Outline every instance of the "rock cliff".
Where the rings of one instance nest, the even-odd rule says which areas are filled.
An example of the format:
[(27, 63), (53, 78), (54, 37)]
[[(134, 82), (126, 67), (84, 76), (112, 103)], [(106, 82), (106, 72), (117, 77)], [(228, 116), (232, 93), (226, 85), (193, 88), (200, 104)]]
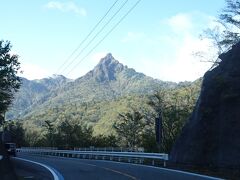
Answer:
[(212, 70), (205, 73), (202, 86), (201, 92), (195, 108), (190, 118), (186, 124), (180, 136), (174, 146), (170, 155), (171, 162), (192, 165), (197, 165), (209, 167), (240, 167), (240, 90), (240, 42), (230, 50), (218, 57), (222, 60), (218, 66)]

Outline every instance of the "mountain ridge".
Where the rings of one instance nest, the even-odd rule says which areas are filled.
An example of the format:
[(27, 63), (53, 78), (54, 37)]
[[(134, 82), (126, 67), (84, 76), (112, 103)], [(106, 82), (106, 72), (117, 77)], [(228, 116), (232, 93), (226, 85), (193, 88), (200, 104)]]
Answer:
[(159, 89), (164, 88), (173, 88), (177, 86), (177, 83), (171, 82), (166, 82), (152, 78), (136, 71), (132, 68), (129, 68), (121, 63), (113, 57), (111, 53), (109, 53), (101, 59), (98, 64), (90, 71), (83, 76), (73, 80), (68, 79), (62, 75), (54, 75), (53, 77), (45, 78), (38, 80), (27, 80), (26, 78), (22, 78), (23, 82), (22, 86), (17, 94), (12, 107), (7, 114), (7, 119), (24, 118), (33, 114), (38, 114), (44, 111), (48, 108), (62, 106), (67, 103), (76, 102), (80, 102), (80, 103), (96, 101), (97, 102), (114, 100), (120, 97), (131, 95), (143, 95), (150, 94)]

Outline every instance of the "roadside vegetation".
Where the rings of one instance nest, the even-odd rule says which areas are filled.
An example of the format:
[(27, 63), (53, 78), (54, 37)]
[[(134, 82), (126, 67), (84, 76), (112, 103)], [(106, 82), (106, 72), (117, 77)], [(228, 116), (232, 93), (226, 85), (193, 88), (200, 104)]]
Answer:
[[(157, 91), (152, 95), (142, 97), (128, 96), (127, 99), (121, 98), (111, 105), (115, 109), (113, 113), (109, 113), (107, 117), (109, 121), (105, 122), (108, 133), (101, 133), (101, 129), (94, 133), (94, 129), (93, 126), (85, 124), (81, 119), (73, 118), (73, 116), (63, 114), (61, 119), (54, 121), (47, 120), (43, 121), (39, 127), (35, 126), (31, 121), (25, 121), (17, 120), (7, 122), (5, 129), (11, 132), (14, 141), (20, 146), (28, 146), (57, 147), (63, 149), (72, 149), (75, 147), (87, 147), (91, 146), (100, 147), (123, 147), (135, 149), (142, 147), (148, 152), (164, 152), (169, 153), (173, 144), (181, 131), (182, 128), (192, 111), (199, 93), (201, 82), (201, 78), (193, 83), (185, 84), (184, 83), (177, 88), (165, 91), (161, 90)], [(161, 146), (156, 142), (155, 127), (155, 120), (159, 113), (160, 110), (162, 113)], [(93, 114), (99, 114), (107, 113), (104, 107), (96, 109), (96, 113), (92, 110)], [(110, 112), (113, 110), (109, 107), (108, 111)], [(161, 97), (161, 101), (157, 99)]]

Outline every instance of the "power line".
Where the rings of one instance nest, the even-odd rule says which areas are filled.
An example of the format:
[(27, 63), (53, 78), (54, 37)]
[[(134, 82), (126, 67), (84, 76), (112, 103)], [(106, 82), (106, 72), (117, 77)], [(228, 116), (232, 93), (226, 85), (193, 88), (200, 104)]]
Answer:
[[(106, 17), (109, 13), (119, 0), (116, 0), (104, 15), (99, 21), (93, 28), (79, 45), (71, 54), (60, 67), (57, 71), (59, 72), (60, 69), (63, 69), (61, 68), (65, 66), (65, 65), (70, 59), (74, 54), (84, 43), (91, 35), (99, 25)], [(113, 15), (113, 16), (117, 16), (115, 15), (122, 9), (122, 5), (119, 11), (118, 9), (118, 12)], [(34, 107), (32, 106), (36, 104), (36, 103), (31, 105), (27, 108), (30, 109), (28, 108)], [(59, 84), (59, 82), (61, 80), (56, 79)], [(125, 5), (128, 0), (126, 0), (124, 4)], [(66, 68), (61, 71), (64, 72)], [(111, 21), (113, 18), (114, 17), (111, 17)], [(106, 23), (104, 26), (105, 26), (108, 24)], [(107, 22), (110, 23), (110, 20)], [(99, 31), (97, 34), (100, 33)], [(92, 40), (93, 42), (93, 39)]]
[[(139, 4), (141, 0), (138, 0), (127, 12), (115, 25), (116, 26), (112, 26), (114, 27), (109, 30), (111, 31), (107, 31), (109, 32), (99, 41), (98, 42), (83, 58), (66, 74), (68, 75), (72, 71), (85, 59), (86, 59), (87, 56), (89, 56), (89, 54), (97, 48), (97, 45), (98, 47), (100, 43), (101, 44), (114, 29), (128, 16), (128, 13), (129, 15), (131, 11)], [(30, 109), (31, 108), (37, 104), (38, 104), (38, 101), (37, 101), (28, 107), (27, 108), (25, 111), (29, 111)], [(114, 5), (115, 5), (118, 0), (117, 0)], [(34, 98), (35, 100), (38, 98)], [(73, 54), (76, 52), (71, 53)], [(83, 43), (82, 41), (81, 45)], [(77, 51), (76, 49), (75, 51)]]
[(138, 0), (127, 12), (115, 25), (116, 26), (112, 26), (114, 27), (109, 30), (111, 31), (107, 31), (109, 32), (99, 41), (98, 42), (83, 58), (66, 74), (69, 75), (84, 59), (92, 53), (92, 50), (93, 52), (95, 48), (96, 49), (101, 42), (105, 40), (108, 35), (124, 20), (133, 9), (139, 4), (141, 0)]
[(119, 0), (116, 0), (104, 15), (93, 28), (88, 34), (81, 42), (78, 46), (68, 57), (64, 62), (57, 70), (57, 72), (59, 72), (71, 58), (83, 44), (95, 30), (99, 25), (105, 18), (109, 13), (115, 5)]
[(122, 9), (126, 4), (129, 0), (126, 0), (120, 7), (113, 15), (104, 25), (95, 35), (88, 43), (77, 55), (78, 56), (74, 56), (76, 57), (65, 67), (63, 71), (60, 72), (62, 73), (71, 66), (76, 59), (82, 54), (87, 47), (89, 47), (89, 46), (96, 38), (107, 26), (114, 18)]

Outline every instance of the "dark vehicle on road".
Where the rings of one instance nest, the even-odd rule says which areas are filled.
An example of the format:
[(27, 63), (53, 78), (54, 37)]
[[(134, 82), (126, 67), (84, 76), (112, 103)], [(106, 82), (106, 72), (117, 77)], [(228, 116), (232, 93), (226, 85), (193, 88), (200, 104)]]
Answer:
[(5, 147), (9, 155), (16, 156), (16, 144), (14, 143), (5, 143)]

